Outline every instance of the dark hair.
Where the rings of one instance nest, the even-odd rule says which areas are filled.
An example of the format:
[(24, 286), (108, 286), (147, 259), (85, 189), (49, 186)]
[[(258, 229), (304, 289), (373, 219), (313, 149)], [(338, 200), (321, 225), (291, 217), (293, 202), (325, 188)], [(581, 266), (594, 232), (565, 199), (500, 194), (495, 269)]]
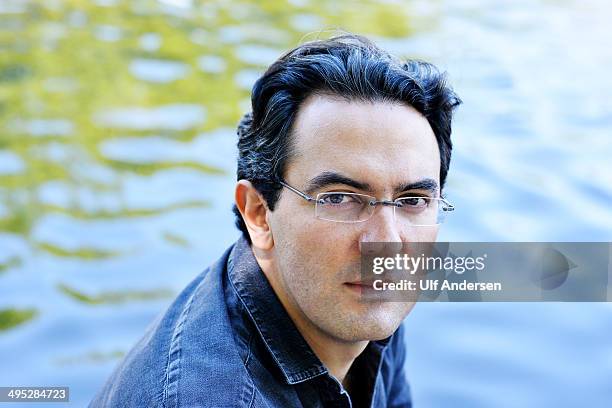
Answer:
[[(445, 73), (440, 73), (434, 65), (416, 60), (401, 61), (381, 49), (365, 37), (351, 34), (346, 34), (329, 39), (305, 43), (281, 56), (254, 84), (251, 97), (252, 111), (244, 116), (238, 126), (238, 149), (237, 180), (248, 179), (264, 198), (270, 210), (274, 209), (282, 188), (277, 181), (282, 178), (291, 152), (291, 130), (301, 103), (309, 96), (315, 93), (326, 93), (352, 100), (401, 102), (411, 106), (427, 119), (436, 137), (441, 159), (440, 177), (441, 189), (445, 182), (451, 157), (451, 124), (453, 109), (462, 102), (447, 84)], [(250, 238), (242, 216), (234, 204), (237, 226), (250, 243)]]

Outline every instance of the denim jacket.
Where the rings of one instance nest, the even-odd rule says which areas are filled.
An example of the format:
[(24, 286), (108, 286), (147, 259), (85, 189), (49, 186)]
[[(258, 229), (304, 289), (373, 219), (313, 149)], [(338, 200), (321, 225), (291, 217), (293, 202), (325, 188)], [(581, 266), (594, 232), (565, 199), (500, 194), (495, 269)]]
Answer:
[(90, 407), (140, 408), (145, 407), (250, 407), (411, 407), (410, 393), (404, 370), (405, 350), (401, 326), (391, 337), (380, 341), (371, 341), (351, 367), (348, 374), (354, 391), (350, 395), (316, 356), (299, 332), (282, 306), (257, 263), (249, 244), (242, 237), (227, 250), (218, 261), (208, 268), (186, 287), (163, 315), (151, 325), (144, 336), (126, 356), (91, 403)]

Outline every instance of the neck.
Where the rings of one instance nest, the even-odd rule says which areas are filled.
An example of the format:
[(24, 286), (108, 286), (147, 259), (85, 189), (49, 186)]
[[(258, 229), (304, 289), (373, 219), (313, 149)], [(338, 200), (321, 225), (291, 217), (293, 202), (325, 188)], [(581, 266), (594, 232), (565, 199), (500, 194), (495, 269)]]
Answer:
[(343, 384), (344, 388), (348, 388), (347, 379), (347, 374), (355, 359), (363, 352), (369, 341), (346, 342), (332, 337), (313, 326), (309, 321), (305, 321), (297, 317), (292, 316), (288, 309), (289, 314), (300, 332), (313, 351), (334, 377)]
[(281, 283), (277, 277), (272, 259), (268, 256), (261, 256), (262, 254), (254, 248), (254, 252), (257, 260), (262, 270), (266, 276), (271, 286), (300, 333), (315, 354), (327, 368), (331, 374), (347, 388), (347, 374), (355, 359), (363, 352), (369, 341), (346, 341), (335, 337), (317, 327), (288, 296)]

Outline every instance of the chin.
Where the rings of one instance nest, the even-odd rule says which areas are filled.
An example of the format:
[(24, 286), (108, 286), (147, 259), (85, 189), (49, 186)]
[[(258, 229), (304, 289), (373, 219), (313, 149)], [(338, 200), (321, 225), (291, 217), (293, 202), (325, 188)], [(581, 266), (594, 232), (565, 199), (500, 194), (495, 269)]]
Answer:
[(392, 335), (398, 328), (414, 306), (415, 302), (384, 302), (365, 316), (363, 320), (362, 329), (368, 336), (368, 340), (379, 340), (384, 339)]
[(365, 341), (372, 341), (381, 340), (387, 338), (393, 334), (397, 329), (398, 326), (391, 327), (387, 326), (383, 327), (379, 326), (380, 327), (357, 327), (352, 330), (349, 329), (338, 336), (341, 339), (348, 342)]
[(390, 336), (397, 330), (401, 323), (402, 319), (395, 319), (392, 321), (377, 321), (370, 324), (364, 325), (361, 330), (363, 333), (364, 340), (366, 339), (371, 341), (384, 339)]
[(393, 334), (397, 329), (398, 326), (391, 329), (387, 328), (381, 328), (381, 329), (364, 332), (362, 336), (360, 337), (364, 340), (373, 341), (382, 340), (387, 338)]
[(397, 330), (406, 314), (400, 313), (396, 310), (392, 312), (383, 309), (373, 313), (371, 311), (365, 315), (359, 314), (343, 324), (342, 330), (338, 330), (338, 337), (346, 341), (373, 341), (385, 339), (393, 334)]

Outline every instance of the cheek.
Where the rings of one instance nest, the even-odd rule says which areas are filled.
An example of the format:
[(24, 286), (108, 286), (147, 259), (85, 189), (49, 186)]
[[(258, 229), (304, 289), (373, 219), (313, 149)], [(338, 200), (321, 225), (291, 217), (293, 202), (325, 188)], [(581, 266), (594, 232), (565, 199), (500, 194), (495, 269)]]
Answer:
[(322, 220), (315, 218), (315, 212), (314, 205), (308, 206), (298, 206), (293, 203), (282, 203), (271, 213), (270, 222), (276, 246), (292, 246), (309, 259), (317, 260), (322, 254), (341, 254), (352, 247), (354, 243), (358, 242), (354, 229), (349, 225)]
[(276, 257), (282, 274), (285, 278), (287, 285), (302, 292), (308, 291), (310, 296), (318, 297), (326, 293), (324, 289), (338, 284), (339, 279), (347, 274), (346, 270), (359, 263), (358, 241), (353, 230), (350, 226), (317, 219), (314, 216), (314, 208), (311, 215), (302, 217), (302, 211), (293, 211), (293, 214), (287, 213), (280, 214), (275, 220), (273, 232)]
[[(349, 243), (349, 238), (348, 234), (343, 234), (341, 229), (336, 224), (326, 221), (318, 220), (313, 217), (303, 225), (298, 225), (292, 224), (293, 231), (283, 237), (290, 240), (285, 246), (293, 247), (294, 251), (294, 260), (299, 263), (305, 263), (311, 270), (316, 271), (319, 276), (328, 274), (326, 270), (341, 268), (343, 260), (347, 258)], [(299, 258), (295, 259), (296, 254)]]

